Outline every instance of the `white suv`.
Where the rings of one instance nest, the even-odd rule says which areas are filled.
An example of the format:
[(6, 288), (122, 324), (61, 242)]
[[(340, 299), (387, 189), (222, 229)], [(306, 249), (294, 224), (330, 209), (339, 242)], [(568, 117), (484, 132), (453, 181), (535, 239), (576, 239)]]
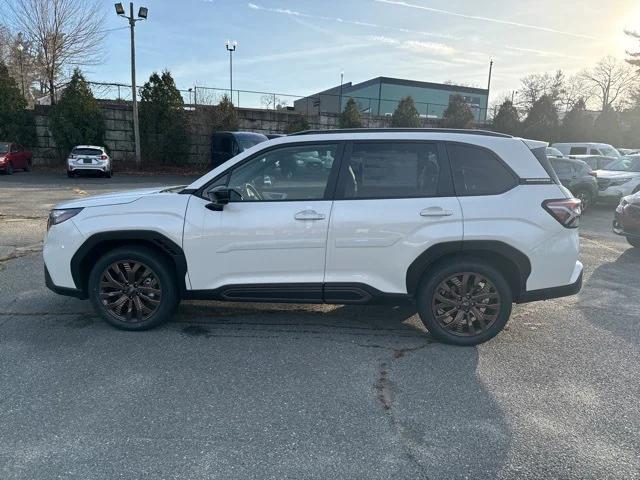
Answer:
[(112, 177), (113, 171), (111, 160), (107, 152), (105, 147), (89, 145), (78, 145), (72, 149), (67, 160), (67, 176), (70, 178), (81, 172), (98, 173), (110, 178)]
[[(583, 265), (578, 261), (580, 202), (561, 186), (545, 155), (545, 145), (490, 132), (435, 129), (399, 130), (357, 130), (310, 132), (279, 138), (254, 146), (185, 187), (155, 188), (96, 196), (59, 204), (50, 215), (44, 250), (47, 286), (58, 293), (91, 299), (96, 310), (113, 326), (130, 330), (144, 330), (169, 318), (180, 299), (211, 299), (232, 301), (334, 303), (414, 303), (430, 334), (443, 342), (469, 346), (488, 340), (502, 330), (510, 315), (512, 304), (570, 295), (580, 291)], [(323, 162), (307, 162), (306, 158), (322, 158)]]

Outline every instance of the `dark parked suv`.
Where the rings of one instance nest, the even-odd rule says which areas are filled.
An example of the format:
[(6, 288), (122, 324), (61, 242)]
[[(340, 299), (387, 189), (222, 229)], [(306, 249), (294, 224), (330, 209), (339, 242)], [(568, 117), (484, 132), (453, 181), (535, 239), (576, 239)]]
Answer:
[(571, 191), (574, 196), (582, 201), (583, 209), (587, 208), (597, 200), (598, 190), (596, 175), (588, 164), (581, 160), (566, 158), (549, 158), (550, 162), (557, 174), (562, 184)]

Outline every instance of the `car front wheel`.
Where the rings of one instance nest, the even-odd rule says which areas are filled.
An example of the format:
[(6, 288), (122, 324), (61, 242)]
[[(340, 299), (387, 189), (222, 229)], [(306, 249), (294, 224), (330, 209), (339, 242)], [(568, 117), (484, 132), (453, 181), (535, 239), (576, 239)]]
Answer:
[(512, 307), (512, 296), (511, 291), (502, 274), (490, 265), (473, 259), (460, 259), (436, 265), (423, 280), (418, 288), (417, 297), (418, 312), (423, 323), (436, 340), (454, 345), (469, 346), (480, 344), (496, 336), (505, 326), (510, 316)]
[(588, 209), (593, 203), (594, 198), (592, 194), (588, 191), (584, 190), (577, 191), (575, 197), (581, 201), (582, 203), (582, 209), (583, 211)]
[(107, 253), (97, 261), (91, 272), (89, 279), (89, 296), (97, 312), (110, 324), (120, 329), (129, 330), (147, 330), (169, 319), (179, 300), (176, 284), (172, 270), (167, 260), (147, 247), (121, 247)]

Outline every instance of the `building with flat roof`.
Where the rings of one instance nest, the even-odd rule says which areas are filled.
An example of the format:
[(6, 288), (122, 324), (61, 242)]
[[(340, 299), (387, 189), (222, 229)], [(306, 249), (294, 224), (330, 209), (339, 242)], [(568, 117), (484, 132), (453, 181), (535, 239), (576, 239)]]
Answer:
[(357, 103), (361, 112), (375, 116), (387, 116), (392, 114), (403, 97), (411, 96), (421, 117), (436, 119), (441, 118), (453, 95), (461, 95), (473, 111), (477, 121), (481, 122), (486, 120), (488, 100), (488, 90), (484, 89), (446, 84), (442, 84), (385, 77), (379, 77), (356, 84), (347, 83), (294, 101), (294, 110), (309, 114), (330, 113), (340, 113), (344, 108), (349, 98), (353, 98)]

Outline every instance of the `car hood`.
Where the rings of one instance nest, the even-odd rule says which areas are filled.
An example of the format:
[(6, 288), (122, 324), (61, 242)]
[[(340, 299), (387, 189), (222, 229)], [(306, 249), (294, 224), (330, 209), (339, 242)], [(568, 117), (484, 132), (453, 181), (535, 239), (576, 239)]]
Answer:
[(130, 203), (144, 196), (152, 195), (169, 191), (179, 191), (182, 187), (176, 186), (170, 187), (165, 186), (161, 187), (157, 187), (106, 193), (63, 202), (55, 206), (54, 209), (81, 208), (122, 204)]
[(631, 178), (640, 177), (640, 172), (626, 172), (607, 170), (596, 170), (597, 178), (612, 179), (623, 177)]

